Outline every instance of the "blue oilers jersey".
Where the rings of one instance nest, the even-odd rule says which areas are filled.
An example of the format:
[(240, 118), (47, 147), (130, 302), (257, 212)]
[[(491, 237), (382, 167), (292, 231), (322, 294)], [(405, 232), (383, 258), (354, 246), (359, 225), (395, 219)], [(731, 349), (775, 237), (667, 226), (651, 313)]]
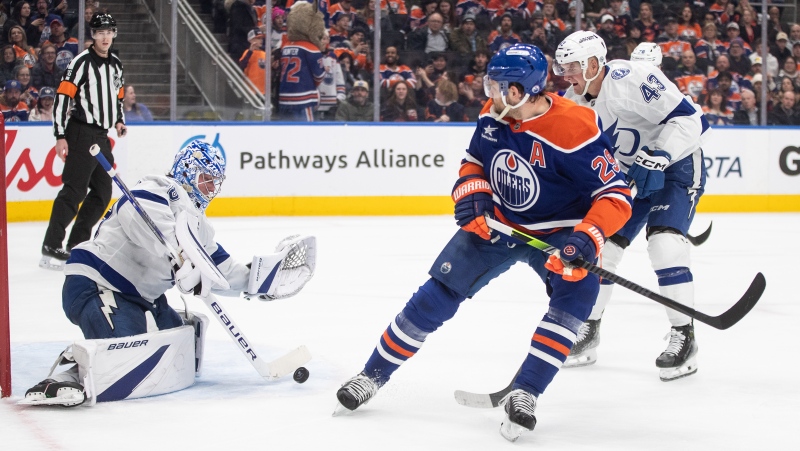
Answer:
[(318, 106), (319, 96), (317, 88), (322, 82), (326, 74), (323, 61), (323, 53), (310, 42), (300, 41), (288, 41), (281, 50), (281, 74), (279, 90), (279, 101), (281, 105), (301, 108)]
[(501, 221), (520, 226), (530, 231), (546, 233), (559, 228), (575, 226), (583, 221), (589, 211), (601, 200), (611, 200), (612, 208), (593, 209), (595, 223), (609, 236), (628, 219), (631, 203), (630, 192), (611, 152), (611, 145), (607, 137), (601, 133), (596, 112), (557, 96), (546, 94), (551, 106), (544, 114), (522, 121), (506, 118), (498, 119), (490, 99), (479, 116), (477, 126), (462, 166), (462, 175), (469, 164), (480, 166), (492, 188), (496, 214)]

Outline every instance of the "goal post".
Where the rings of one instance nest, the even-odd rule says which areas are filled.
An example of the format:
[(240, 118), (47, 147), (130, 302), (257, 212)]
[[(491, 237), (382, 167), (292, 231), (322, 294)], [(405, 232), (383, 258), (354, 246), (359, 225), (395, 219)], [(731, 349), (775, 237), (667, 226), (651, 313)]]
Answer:
[(10, 327), (9, 296), (7, 223), (6, 194), (6, 168), (5, 127), (4, 118), (0, 114), (0, 153), (2, 157), (0, 161), (0, 205), (0, 398), (11, 396)]

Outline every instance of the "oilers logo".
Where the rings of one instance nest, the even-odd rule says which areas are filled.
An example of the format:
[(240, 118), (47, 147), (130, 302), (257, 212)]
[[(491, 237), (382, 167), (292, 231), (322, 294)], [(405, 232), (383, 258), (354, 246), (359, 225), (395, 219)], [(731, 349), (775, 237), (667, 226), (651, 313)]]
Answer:
[(494, 157), (491, 164), (491, 171), (492, 189), (502, 200), (505, 206), (513, 211), (524, 211), (530, 208), (537, 200), (540, 192), (538, 179), (529, 163), (515, 152), (509, 149), (502, 149)]
[(55, 64), (62, 70), (66, 70), (69, 64), (74, 57), (73, 53), (70, 50), (62, 49), (57, 52)]

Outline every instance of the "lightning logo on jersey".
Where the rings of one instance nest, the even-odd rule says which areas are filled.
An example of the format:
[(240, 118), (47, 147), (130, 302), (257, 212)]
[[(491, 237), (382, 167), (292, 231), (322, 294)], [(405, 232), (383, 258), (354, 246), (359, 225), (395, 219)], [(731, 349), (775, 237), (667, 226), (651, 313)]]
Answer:
[(103, 304), (100, 308), (106, 318), (108, 323), (112, 330), (114, 330), (114, 325), (111, 317), (114, 313), (112, 308), (118, 308), (113, 292), (106, 290), (104, 290), (99, 293), (99, 296)]
[(509, 149), (503, 149), (496, 153), (491, 164), (493, 191), (501, 197), (508, 208), (513, 211), (524, 211), (530, 208), (537, 200), (540, 192), (538, 179), (532, 168), (525, 159), (515, 152)]

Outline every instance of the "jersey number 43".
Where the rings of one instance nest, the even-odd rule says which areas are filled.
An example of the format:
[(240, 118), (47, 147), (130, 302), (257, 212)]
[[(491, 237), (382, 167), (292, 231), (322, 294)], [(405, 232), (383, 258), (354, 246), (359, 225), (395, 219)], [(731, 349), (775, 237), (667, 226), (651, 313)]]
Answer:
[(651, 73), (647, 78), (647, 82), (640, 85), (640, 90), (646, 103), (650, 103), (654, 99), (659, 99), (661, 95), (659, 91), (665, 91), (666, 89), (665, 85), (655, 76), (657, 75)]

